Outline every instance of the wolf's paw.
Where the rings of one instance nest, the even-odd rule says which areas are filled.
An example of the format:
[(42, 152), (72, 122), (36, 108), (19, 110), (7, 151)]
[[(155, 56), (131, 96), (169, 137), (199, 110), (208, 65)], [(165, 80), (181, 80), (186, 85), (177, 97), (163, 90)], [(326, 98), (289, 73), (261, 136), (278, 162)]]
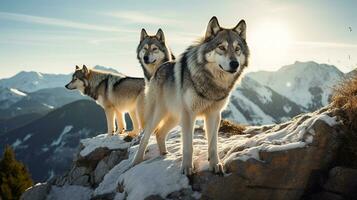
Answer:
[(128, 135), (126, 136), (122, 139), (126, 142), (131, 142), (133, 139), (134, 138)]
[(120, 129), (116, 131), (115, 134), (119, 134), (120, 135), (125, 133), (125, 129)]
[(139, 134), (139, 132), (137, 131), (130, 131), (130, 133), (129, 131), (127, 135), (133, 138), (138, 136)]
[(192, 165), (185, 165), (183, 164), (181, 168), (182, 173), (187, 176), (192, 176), (194, 172)]
[(162, 153), (160, 150), (160, 155), (164, 156), (168, 154), (168, 153), (167, 149), (166, 151), (162, 151)]
[(211, 171), (216, 174), (220, 175), (224, 175), (224, 168), (222, 163), (218, 163), (216, 164), (210, 164), (209, 169)]

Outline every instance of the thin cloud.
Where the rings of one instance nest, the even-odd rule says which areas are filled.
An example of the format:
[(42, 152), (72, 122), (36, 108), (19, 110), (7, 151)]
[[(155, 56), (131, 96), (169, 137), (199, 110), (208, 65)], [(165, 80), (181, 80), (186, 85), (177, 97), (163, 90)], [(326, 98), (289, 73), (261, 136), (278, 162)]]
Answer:
[(346, 48), (357, 48), (357, 44), (345, 43), (330, 42), (308, 41), (297, 41), (292, 43), (295, 45), (307, 46), (314, 47), (329, 47)]
[(136, 32), (136, 31), (114, 27), (96, 25), (77, 22), (66, 20), (54, 18), (36, 16), (23, 14), (14, 13), (6, 12), (0, 12), (0, 19), (16, 21), (39, 24), (62, 27), (79, 29), (86, 30), (98, 31), (109, 32)]
[(157, 17), (150, 14), (140, 12), (136, 11), (121, 11), (119, 12), (115, 12), (105, 13), (105, 15), (106, 15), (121, 19), (131, 23), (153, 24), (158, 25), (167, 25), (180, 23), (180, 21), (172, 19), (168, 19), (167, 17)]

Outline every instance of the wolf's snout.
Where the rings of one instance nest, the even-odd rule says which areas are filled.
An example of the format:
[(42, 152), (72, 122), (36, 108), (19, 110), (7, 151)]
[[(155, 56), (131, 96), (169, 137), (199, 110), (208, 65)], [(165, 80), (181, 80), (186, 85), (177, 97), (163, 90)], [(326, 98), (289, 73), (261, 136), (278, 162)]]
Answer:
[(66, 83), (65, 88), (69, 89), (69, 84), (67, 84)]
[(146, 63), (148, 62), (149, 58), (148, 56), (144, 56), (143, 58)]
[(239, 63), (236, 61), (231, 61), (230, 64), (230, 68), (235, 70), (236, 69), (239, 67)]

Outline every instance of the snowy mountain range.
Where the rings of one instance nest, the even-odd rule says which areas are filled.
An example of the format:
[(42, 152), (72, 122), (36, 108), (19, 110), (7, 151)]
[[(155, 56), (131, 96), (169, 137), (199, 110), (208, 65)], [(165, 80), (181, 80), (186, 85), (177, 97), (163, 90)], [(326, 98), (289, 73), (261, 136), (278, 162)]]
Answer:
[(64, 74), (48, 74), (31, 71), (29, 72), (23, 71), (10, 78), (7, 78), (0, 80), (0, 86), (7, 88), (14, 88), (20, 91), (25, 92), (33, 92), (41, 89), (48, 88), (63, 87), (65, 83), (69, 81), (71, 77), (68, 73), (68, 75)]
[(295, 62), (294, 64), (285, 66), (281, 68), (277, 71), (271, 72), (262, 71), (248, 74), (248, 76), (263, 85), (268, 86), (280, 94), (309, 110), (315, 110), (320, 107), (326, 105), (328, 102), (333, 88), (339, 81), (345, 77), (345, 74), (343, 73), (337, 68), (335, 66), (323, 64), (319, 64), (315, 62)]
[[(12, 77), (0, 80), (0, 146), (2, 147), (6, 144), (12, 145), (15, 149), (18, 158), (26, 163), (36, 181), (44, 181), (53, 174), (60, 174), (70, 165), (73, 154), (78, 146), (80, 139), (91, 137), (98, 133), (104, 133), (106, 129), (105, 117), (101, 108), (91, 100), (85, 100), (85, 97), (76, 92), (66, 90), (63, 86), (70, 80), (71, 75), (62, 75), (45, 74), (34, 72), (22, 72)], [(261, 71), (246, 74), (232, 95), (226, 110), (222, 113), (223, 117), (241, 124), (257, 125), (284, 122), (301, 113), (314, 110), (327, 104), (332, 91), (333, 86), (347, 76), (351, 76), (352, 72), (348, 74), (343, 73), (333, 66), (311, 62), (298, 62), (294, 64), (286, 66), (274, 72)], [(100, 66), (96, 69), (106, 70), (105, 67)]]

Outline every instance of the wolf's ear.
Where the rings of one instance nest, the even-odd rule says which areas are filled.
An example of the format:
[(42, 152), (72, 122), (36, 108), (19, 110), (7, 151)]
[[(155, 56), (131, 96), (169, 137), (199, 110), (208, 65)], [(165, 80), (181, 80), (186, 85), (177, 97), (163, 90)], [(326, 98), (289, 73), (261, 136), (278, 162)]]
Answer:
[(141, 31), (140, 41), (143, 41), (148, 35), (145, 29), (143, 27)]
[(210, 38), (208, 37), (214, 36), (218, 33), (221, 28), (218, 22), (218, 20), (216, 16), (213, 16), (210, 20), (208, 24), (205, 36), (205, 38)]
[(163, 42), (165, 42), (165, 37), (163, 32), (161, 28), (159, 28), (156, 34), (156, 38), (160, 41)]
[(87, 67), (86, 68), (86, 64), (85, 66), (84, 64), (82, 69), (85, 74), (88, 74), (89, 71)]
[(78, 65), (76, 65), (75, 67), (75, 71), (76, 70), (80, 69)]
[(241, 20), (237, 25), (237, 26), (232, 29), (239, 34), (241, 38), (243, 38), (245, 41), (246, 37), (246, 24), (245, 20)]

